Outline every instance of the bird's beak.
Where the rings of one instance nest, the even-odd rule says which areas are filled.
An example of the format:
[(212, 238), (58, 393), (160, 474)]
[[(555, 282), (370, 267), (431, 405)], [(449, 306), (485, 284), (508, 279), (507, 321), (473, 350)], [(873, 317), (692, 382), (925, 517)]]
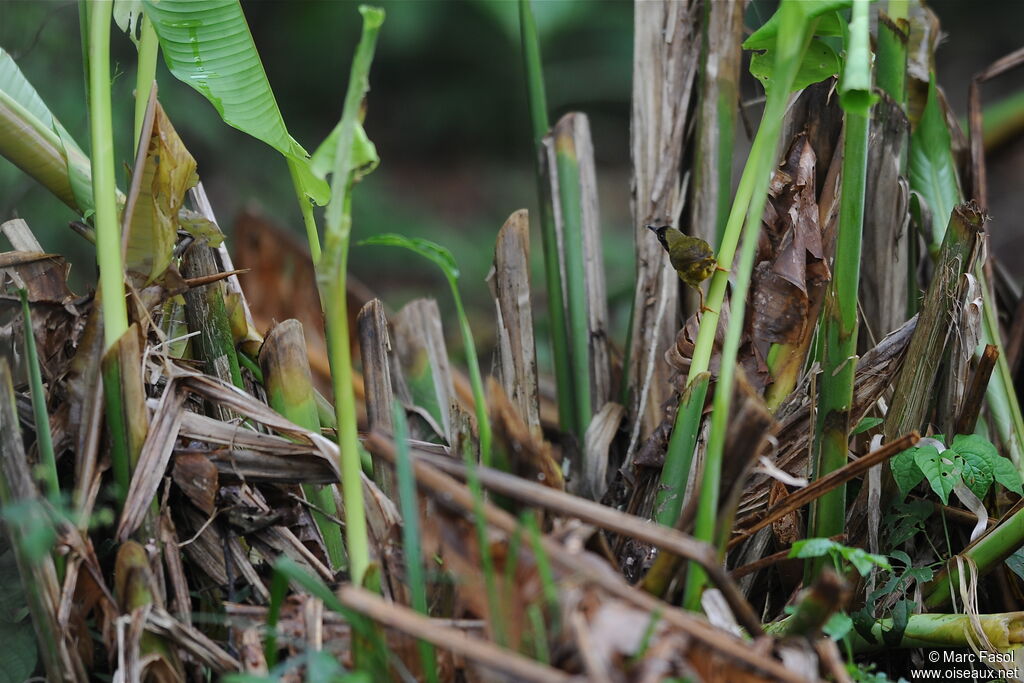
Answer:
[(657, 233), (659, 228), (657, 227), (659, 226), (652, 225), (648, 225), (645, 227), (655, 233)]

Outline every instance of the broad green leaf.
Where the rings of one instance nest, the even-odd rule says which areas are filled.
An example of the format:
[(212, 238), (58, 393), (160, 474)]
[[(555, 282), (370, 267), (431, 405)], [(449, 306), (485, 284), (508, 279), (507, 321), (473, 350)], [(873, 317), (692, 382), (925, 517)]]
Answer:
[[(803, 9), (805, 20), (820, 18), (815, 28), (815, 35), (826, 36), (842, 36), (844, 31), (844, 20), (837, 10), (848, 8), (852, 5), (852, 0), (804, 0), (796, 4)], [(742, 47), (749, 50), (770, 49), (775, 47), (780, 23), (781, 13), (777, 10), (768, 20), (744, 41)]]
[(954, 160), (951, 149), (951, 138), (939, 100), (934, 74), (932, 74), (928, 90), (928, 97), (923, 113), (911, 137), (909, 157), (909, 175), (912, 189), (921, 194), (932, 213), (932, 244), (941, 244), (952, 210), (961, 198)]
[(991, 486), (993, 481), (992, 466), (991, 462), (983, 456), (973, 452), (968, 451), (957, 454), (964, 484), (979, 498), (983, 498)]
[(996, 456), (992, 462), (992, 471), (995, 480), (1007, 489), (1020, 495), (1024, 495), (1024, 490), (1022, 490), (1022, 482), (1020, 474), (1013, 465), (1011, 461), (1001, 456)]
[(952, 491), (956, 483), (955, 471), (951, 462), (947, 462), (948, 458), (945, 451), (941, 456), (936, 448), (930, 446), (926, 446), (918, 449), (914, 457), (915, 462), (927, 479), (933, 490), (937, 494), (944, 504), (948, 503), (949, 495)]
[[(920, 448), (914, 447), (899, 453), (890, 460), (890, 466), (894, 478), (903, 498), (924, 478), (924, 474), (915, 461), (915, 457)], [(937, 450), (931, 447), (926, 448), (932, 448), (937, 454)]]
[[(816, 38), (809, 43), (790, 91), (796, 91), (823, 80), (838, 73), (840, 69), (840, 58), (833, 48), (823, 41)], [(752, 56), (750, 64), (750, 71), (764, 86), (767, 91), (774, 85), (774, 49), (761, 53), (757, 53)]]
[(21, 683), (30, 679), (37, 664), (37, 644), (32, 624), (29, 619), (19, 623), (13, 624), (0, 622), (0, 641), (3, 645), (0, 649), (0, 683)]
[(0, 154), (9, 160), (43, 185), (66, 204), (83, 215), (91, 214), (91, 164), (72, 137), (53, 115), (30, 83), (24, 76), (10, 55), (0, 48)]
[(853, 628), (853, 620), (846, 612), (840, 611), (832, 615), (826, 623), (823, 628), (824, 633), (834, 640), (838, 641), (843, 639)]
[[(1022, 494), (1022, 488), (1020, 475), (1010, 460), (1000, 455), (995, 446), (983, 436), (974, 434), (970, 435), (956, 435), (950, 447), (970, 463), (980, 459), (986, 462), (988, 474), (1007, 489)], [(974, 492), (981, 497), (975, 489), (971, 487)]]
[[(171, 262), (179, 224), (178, 214), (183, 206), (187, 190), (197, 184), (196, 162), (184, 145), (158, 102), (155, 112), (144, 163), (133, 202), (130, 192), (127, 207), (131, 207), (131, 215), (126, 217), (129, 222), (125, 266), (127, 270), (142, 273), (150, 283), (164, 273)], [(132, 191), (136, 190), (136, 183), (132, 183)]]
[(451, 280), (456, 280), (459, 276), (459, 271), (455, 260), (450, 251), (434, 242), (420, 238), (411, 238), (398, 234), (388, 233), (371, 237), (360, 242), (360, 245), (394, 246), (408, 249), (430, 260), (440, 267), (447, 277)]
[(174, 76), (203, 94), (216, 109), (226, 123), (266, 143), (295, 163), (302, 190), (317, 203), (323, 205), (330, 199), (328, 184), (313, 174), (305, 150), (289, 134), (266, 75), (238, 0), (144, 0), (144, 11), (153, 24), (168, 67)]

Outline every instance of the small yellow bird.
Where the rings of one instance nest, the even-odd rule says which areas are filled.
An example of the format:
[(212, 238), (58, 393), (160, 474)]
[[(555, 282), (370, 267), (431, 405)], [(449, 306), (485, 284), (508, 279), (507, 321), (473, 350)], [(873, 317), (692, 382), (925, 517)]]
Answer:
[(662, 246), (669, 254), (670, 262), (682, 281), (696, 290), (700, 297), (700, 312), (712, 310), (704, 307), (704, 296), (700, 284), (711, 276), (715, 270), (723, 270), (718, 265), (711, 247), (705, 240), (697, 237), (686, 235), (676, 229), (666, 225), (650, 225), (646, 227), (654, 232)]

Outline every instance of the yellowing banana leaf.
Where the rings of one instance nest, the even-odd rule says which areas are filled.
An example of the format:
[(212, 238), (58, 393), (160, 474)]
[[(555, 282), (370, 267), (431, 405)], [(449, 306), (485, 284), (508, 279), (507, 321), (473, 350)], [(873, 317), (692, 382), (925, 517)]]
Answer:
[(148, 283), (162, 275), (170, 264), (179, 226), (178, 216), (188, 190), (197, 184), (196, 162), (184, 145), (159, 103), (155, 102), (151, 125), (143, 128), (144, 140), (147, 128), (150, 132), (144, 160), (137, 161), (135, 173), (123, 219), (127, 236), (125, 261), (127, 269), (145, 275)]

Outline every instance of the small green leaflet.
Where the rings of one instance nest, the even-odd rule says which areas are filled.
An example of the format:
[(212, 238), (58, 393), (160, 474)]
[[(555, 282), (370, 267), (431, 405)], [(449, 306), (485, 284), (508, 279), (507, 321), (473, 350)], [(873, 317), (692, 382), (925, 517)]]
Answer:
[(949, 496), (956, 484), (956, 480), (960, 474), (953, 461), (946, 455), (949, 451), (940, 454), (934, 447), (926, 447), (918, 450), (914, 457), (914, 461), (920, 469), (936, 494), (937, 494), (944, 504), (948, 504)]
[(962, 481), (975, 495), (981, 498), (987, 494), (993, 482), (997, 482), (1009, 490), (1022, 494), (1022, 481), (1019, 473), (1008, 459), (1000, 455), (994, 445), (980, 435), (957, 435), (948, 449), (939, 450), (934, 444), (941, 445), (940, 434), (923, 445), (908, 449), (892, 458), (890, 465), (895, 480), (904, 497), (925, 478), (942, 501), (948, 504), (948, 498), (958, 482)]
[(885, 556), (870, 553), (859, 548), (849, 547), (827, 538), (809, 538), (794, 543), (790, 550), (789, 557), (794, 558), (809, 558), (829, 556), (835, 560), (842, 559), (849, 563), (863, 576), (867, 575), (876, 566), (890, 572), (893, 569)]
[(456, 261), (450, 251), (444, 247), (426, 239), (418, 238), (412, 238), (393, 233), (385, 233), (365, 239), (359, 242), (359, 246), (368, 245), (393, 246), (406, 248), (430, 260), (440, 267), (448, 279), (454, 281), (460, 276)]

